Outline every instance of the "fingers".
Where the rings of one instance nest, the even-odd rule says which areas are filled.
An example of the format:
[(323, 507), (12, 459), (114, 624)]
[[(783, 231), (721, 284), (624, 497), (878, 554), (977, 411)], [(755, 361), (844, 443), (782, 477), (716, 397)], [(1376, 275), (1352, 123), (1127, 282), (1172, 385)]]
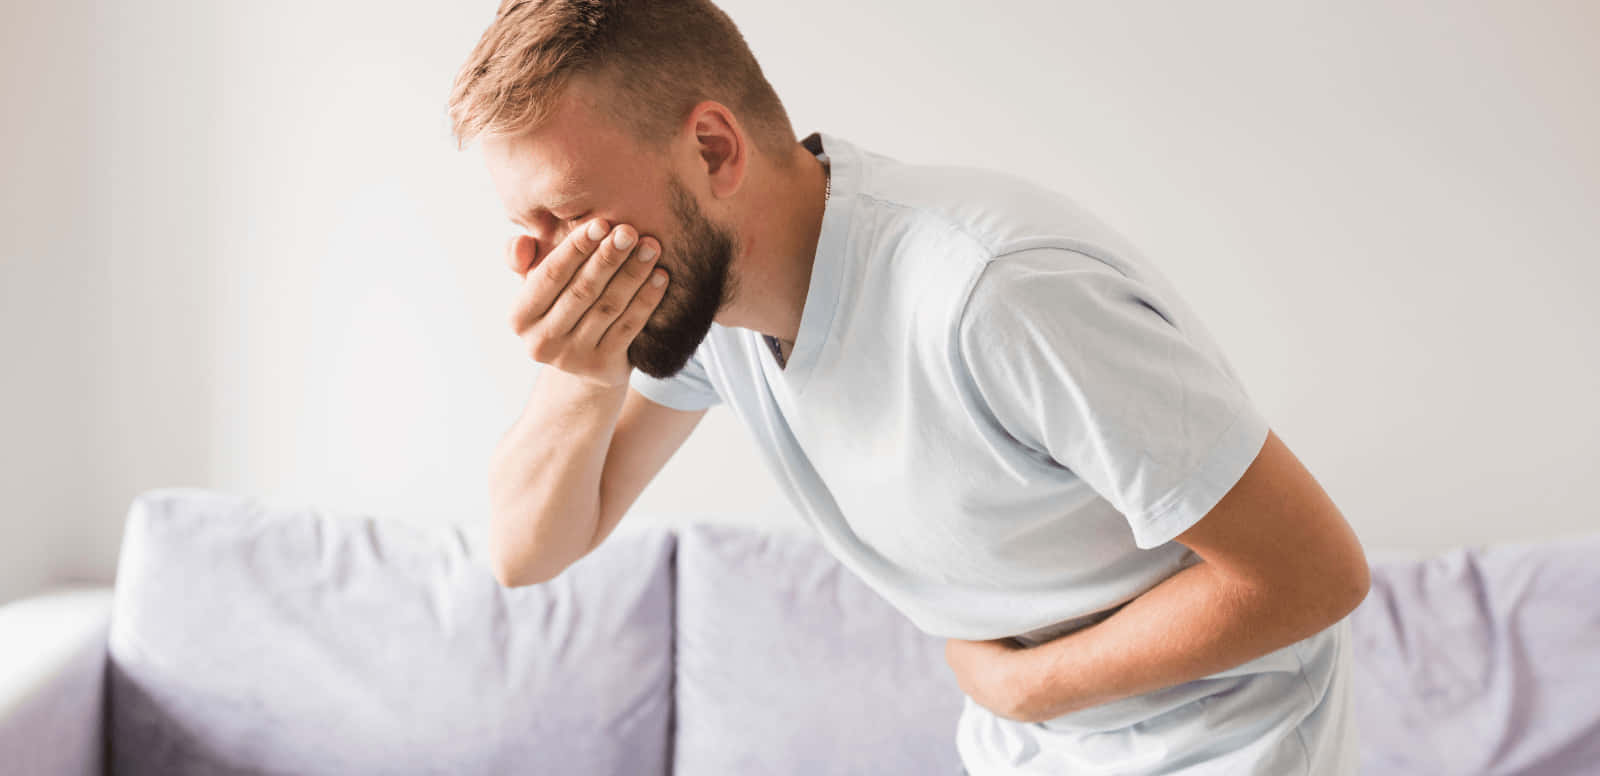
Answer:
[(647, 321), (664, 295), (667, 283), (667, 273), (662, 268), (655, 268), (648, 274), (648, 281), (640, 286), (621, 315), (612, 321), (596, 344), (596, 351), (608, 351), (614, 348), (625, 350)]
[[(606, 287), (637, 246), (639, 234), (630, 226), (622, 225), (613, 229), (594, 247), (582, 252), (589, 254), (573, 274), (540, 322), (544, 335), (550, 337), (565, 337), (570, 335), (583, 315), (601, 299)], [(613, 301), (612, 316), (621, 311), (622, 305)]]
[[(626, 309), (655, 266), (661, 248), (654, 237), (642, 237), (635, 246), (631, 242), (634, 233), (629, 226), (619, 226), (613, 232), (612, 239), (603, 243), (596, 255), (596, 261), (606, 262), (606, 253), (612, 244), (623, 257), (614, 273), (606, 283), (597, 300), (582, 313), (571, 332), (571, 341), (578, 347), (593, 348), (616, 318)], [(623, 245), (632, 245), (631, 255)]]
[[(578, 229), (573, 230), (544, 260), (527, 272), (515, 303), (511, 323), (512, 328), (519, 333), (546, 316), (553, 304), (559, 299), (577, 271), (590, 257), (607, 233), (608, 226), (603, 219), (594, 219)], [(564, 328), (550, 329), (554, 337), (563, 334), (570, 329), (577, 316), (573, 315)]]

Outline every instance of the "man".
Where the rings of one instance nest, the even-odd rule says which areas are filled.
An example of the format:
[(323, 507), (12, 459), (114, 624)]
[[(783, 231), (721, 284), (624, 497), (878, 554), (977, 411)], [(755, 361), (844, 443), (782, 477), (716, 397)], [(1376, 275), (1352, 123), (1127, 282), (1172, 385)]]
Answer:
[(1356, 739), (1347, 703), (1348, 615), (1368, 591), (1368, 566), (1356, 537), (1327, 495), (1268, 426), (1205, 327), (1162, 274), (1130, 244), (1064, 196), (1013, 177), (974, 169), (905, 164), (822, 132), (797, 140), (783, 107), (730, 19), (706, 0), (507, 0), (456, 79), (448, 110), (461, 144), (480, 137), (493, 184), (513, 221), (527, 231), (507, 244), (507, 262), (524, 279), (509, 323), (543, 369), (525, 411), (496, 448), (492, 473), (494, 573), (506, 586), (545, 582), (599, 545), (711, 405), (726, 404), (751, 430), (768, 465), (828, 550), (924, 631), (947, 638), (947, 660), (966, 696), (955, 744), (970, 774), (1354, 774)]

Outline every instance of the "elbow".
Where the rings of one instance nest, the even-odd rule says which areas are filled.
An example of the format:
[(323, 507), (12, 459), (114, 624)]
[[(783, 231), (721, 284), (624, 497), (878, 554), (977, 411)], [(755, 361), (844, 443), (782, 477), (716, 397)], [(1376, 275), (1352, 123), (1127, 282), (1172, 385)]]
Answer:
[(520, 588), (543, 583), (556, 575), (548, 575), (536, 574), (526, 564), (506, 559), (496, 558), (490, 566), (495, 579), (503, 588)]
[(1371, 572), (1370, 567), (1363, 553), (1359, 559), (1351, 584), (1351, 600), (1343, 616), (1353, 612), (1366, 599), (1371, 587)]
[(1372, 580), (1370, 564), (1362, 547), (1357, 541), (1352, 549), (1350, 562), (1351, 570), (1349, 583), (1351, 599), (1348, 604), (1347, 614), (1355, 609), (1363, 602), (1370, 591)]
[(503, 588), (518, 588), (541, 583), (546, 579), (538, 578), (530, 572), (529, 564), (502, 549), (491, 553), (490, 569), (495, 579)]
[(502, 587), (513, 588), (536, 585), (558, 577), (583, 554), (563, 550), (557, 543), (562, 540), (558, 537), (544, 541), (510, 533), (503, 522), (497, 522), (491, 529), (489, 540), (489, 565), (494, 577)]
[(564, 571), (566, 567), (559, 567), (552, 570), (527, 562), (523, 559), (496, 554), (492, 559), (491, 568), (494, 577), (501, 586), (507, 588), (518, 588), (541, 584), (557, 577)]
[(1336, 623), (1354, 612), (1366, 598), (1371, 588), (1371, 571), (1364, 554), (1358, 552), (1354, 562), (1350, 566), (1350, 571), (1343, 575), (1343, 584), (1333, 589), (1338, 593), (1332, 597), (1333, 608), (1328, 619), (1330, 623)]
[(1286, 616), (1299, 622), (1302, 636), (1311, 635), (1338, 624), (1354, 612), (1367, 597), (1371, 586), (1371, 574), (1364, 557), (1358, 557), (1359, 563), (1343, 564), (1343, 570), (1336, 567), (1325, 567), (1321, 572), (1311, 576), (1304, 576), (1269, 587), (1278, 591), (1277, 597), (1296, 614)]
[(514, 567), (509, 567), (503, 564), (497, 563), (492, 565), (492, 573), (499, 585), (504, 588), (517, 588), (526, 586), (533, 583), (522, 578)]
[(513, 541), (505, 532), (502, 521), (497, 515), (491, 524), (491, 531), (488, 538), (488, 566), (495, 580), (504, 588), (518, 588), (540, 583), (546, 580), (536, 576), (532, 555), (523, 544)]
[(517, 566), (496, 555), (489, 564), (493, 576), (500, 585), (505, 588), (513, 588), (522, 586), (522, 581), (520, 575), (520, 570)]

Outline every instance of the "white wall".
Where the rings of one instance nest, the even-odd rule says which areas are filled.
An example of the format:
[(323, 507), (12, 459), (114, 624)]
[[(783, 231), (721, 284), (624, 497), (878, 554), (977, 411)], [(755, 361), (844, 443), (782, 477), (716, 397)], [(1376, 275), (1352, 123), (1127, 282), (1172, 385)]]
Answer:
[[(1592, 299), (1600, 283), (1599, 57), (1588, 42), (1600, 14), (1590, 2), (966, 2), (822, 0), (806, 4), (727, 0), (803, 134), (818, 127), (904, 160), (975, 164), (1018, 172), (1069, 192), (1141, 243), (1206, 319), (1277, 431), (1324, 484), (1369, 546), (1420, 549), (1594, 531), (1597, 512), (1583, 493), (1600, 461), (1600, 318)], [(442, 111), (451, 79), (498, 3), (69, 1), (8, 4), (0, 30), (4, 141), (0, 425), (0, 602), (61, 578), (111, 579), (127, 502), (146, 487), (206, 486), (342, 512), (485, 527), (488, 451), (519, 411), (538, 370), (503, 323), (517, 280), (500, 262), (507, 225), (475, 147), (456, 152)], [(709, 518), (801, 527), (729, 411), (716, 408), (639, 502), (622, 530), (657, 521)]]

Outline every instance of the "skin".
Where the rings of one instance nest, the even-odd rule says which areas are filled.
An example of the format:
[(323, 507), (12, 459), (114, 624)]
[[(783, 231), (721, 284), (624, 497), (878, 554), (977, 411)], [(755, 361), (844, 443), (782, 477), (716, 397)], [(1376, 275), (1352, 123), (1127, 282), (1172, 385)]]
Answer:
[(631, 366), (655, 377), (671, 377), (687, 362), (714, 322), (769, 334), (791, 349), (799, 326), (821, 226), (826, 181), (820, 161), (796, 141), (787, 157), (777, 158), (761, 151), (731, 108), (710, 100), (695, 105), (663, 147), (652, 147), (617, 122), (604, 102), (609, 91), (602, 76), (578, 76), (562, 92), (547, 122), (515, 136), (487, 136), (481, 144), (488, 172), (508, 217), (527, 232), (514, 238), (513, 257), (531, 269), (551, 253), (570, 232), (597, 218), (614, 227), (625, 224), (638, 232), (641, 245), (657, 241), (663, 251), (656, 264), (669, 274), (664, 295), (627, 350)]

